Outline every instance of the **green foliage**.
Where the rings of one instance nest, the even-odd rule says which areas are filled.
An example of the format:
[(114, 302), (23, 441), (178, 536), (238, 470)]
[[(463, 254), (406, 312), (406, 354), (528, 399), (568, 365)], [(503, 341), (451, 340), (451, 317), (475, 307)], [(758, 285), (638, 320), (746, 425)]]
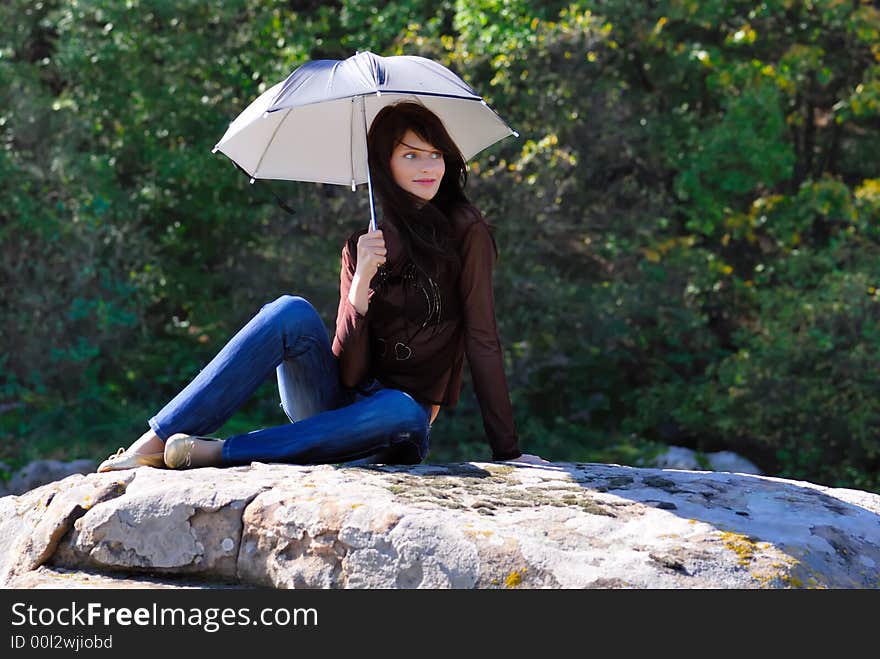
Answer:
[[(153, 0), (15, 0), (0, 7), (0, 274), (5, 289), (0, 301), (0, 459), (15, 463), (41, 455), (92, 455), (127, 444), (144, 430), (146, 418), (179, 389), (262, 304), (286, 292), (307, 296), (330, 325), (336, 311), (339, 245), (367, 216), (365, 195), (330, 186), (261, 182), (253, 186), (212, 149), (233, 117), (252, 99), (308, 59), (347, 57), (357, 50), (430, 56), (458, 71), (521, 134), (479, 154), (470, 166), (470, 194), (494, 224), (502, 256), (496, 272), (497, 311), (516, 417), (525, 450), (556, 459), (634, 463), (664, 443), (742, 452), (770, 473), (880, 492), (878, 378), (880, 259), (880, 12), (872, 2), (688, 0), (654, 2), (494, 0), (423, 2), (224, 0), (212, 3)], [(443, 412), (432, 433), (432, 461), (487, 457), (480, 414), (467, 377), (460, 406)], [(222, 431), (227, 434), (284, 422), (269, 382)], [(290, 217), (273, 205), (272, 190), (298, 210)]]
[(648, 388), (637, 402), (638, 413), (628, 428), (635, 432), (672, 422), (681, 433), (697, 438), (699, 448), (718, 451), (720, 446), (740, 446), (773, 458), (769, 461), (778, 475), (864, 489), (877, 489), (876, 471), (880, 463), (880, 448), (875, 437), (880, 414), (880, 399), (877, 395), (877, 370), (880, 365), (880, 298), (871, 284), (880, 273), (872, 275), (833, 272), (819, 280), (816, 287), (808, 291), (791, 288), (769, 289), (760, 295), (759, 313), (752, 327), (742, 329), (736, 338), (739, 350), (707, 368), (700, 382), (668, 382)]
[[(794, 159), (791, 146), (785, 142), (785, 122), (781, 107), (779, 90), (770, 82), (758, 79), (722, 92), (724, 103), (721, 109), (721, 118), (703, 131), (693, 131), (681, 143), (671, 142), (680, 149), (670, 160), (679, 173), (675, 182), (676, 195), (686, 204), (689, 220), (686, 226), (690, 230), (710, 236), (721, 227), (723, 218), (732, 210), (751, 200), (757, 191), (774, 189), (777, 184), (791, 178), (791, 169)], [(713, 85), (711, 75), (706, 84)]]

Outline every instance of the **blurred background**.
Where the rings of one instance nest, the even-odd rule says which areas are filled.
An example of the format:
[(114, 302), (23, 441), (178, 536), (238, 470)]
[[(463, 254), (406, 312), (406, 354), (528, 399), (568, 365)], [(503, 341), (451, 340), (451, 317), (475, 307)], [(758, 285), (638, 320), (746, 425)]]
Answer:
[[(259, 94), (309, 59), (348, 57), (358, 50), (430, 57), (455, 70), (522, 135), (499, 142), (471, 162), (468, 190), (495, 228), (501, 254), (495, 277), (498, 317), (522, 447), (547, 459), (637, 464), (673, 444), (702, 452), (733, 450), (772, 475), (880, 492), (880, 2), (854, 0), (770, 1), (690, 0), (559, 2), (517, 0), (293, 1), (6, 0), (0, 10), (0, 460), (15, 468), (37, 458), (101, 458), (145, 432), (148, 421), (264, 303), (288, 292), (309, 298), (332, 331), (338, 299), (339, 254), (345, 237), (369, 221), (366, 190), (283, 181), (250, 183), (223, 155), (210, 153), (232, 119)], [(489, 458), (479, 411), (466, 373), (462, 402), (434, 424), (430, 462)], [(272, 380), (217, 435), (286, 423)], [(273, 192), (297, 211), (291, 216), (274, 203)]]

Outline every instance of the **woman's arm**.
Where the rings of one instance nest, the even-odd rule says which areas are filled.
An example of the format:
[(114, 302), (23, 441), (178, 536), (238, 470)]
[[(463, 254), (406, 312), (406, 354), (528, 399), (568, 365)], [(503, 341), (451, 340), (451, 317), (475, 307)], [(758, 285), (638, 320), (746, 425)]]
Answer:
[(468, 227), (462, 239), (462, 269), (459, 288), (463, 306), (465, 329), (465, 349), (477, 397), (481, 410), (485, 432), (491, 447), (493, 460), (510, 460), (521, 456), (503, 363), (503, 354), (496, 324), (492, 277), (494, 262), (496, 257), (494, 243), (487, 224), (481, 218)]
[(366, 378), (369, 368), (369, 326), (367, 318), (369, 303), (369, 284), (378, 267), (385, 259), (385, 248), (381, 230), (360, 235), (357, 244), (357, 256), (353, 256), (352, 241), (348, 241), (342, 250), (340, 276), (340, 299), (336, 323), (336, 329), (332, 349), (339, 361), (340, 379), (344, 387), (352, 388), (361, 382)]

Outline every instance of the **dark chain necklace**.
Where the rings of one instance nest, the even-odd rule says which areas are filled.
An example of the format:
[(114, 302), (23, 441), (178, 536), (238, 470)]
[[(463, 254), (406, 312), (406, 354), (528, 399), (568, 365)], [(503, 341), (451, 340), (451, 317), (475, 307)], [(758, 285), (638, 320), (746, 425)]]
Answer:
[[(404, 293), (404, 318), (407, 336), (404, 341), (396, 341), (394, 348), (395, 358), (399, 361), (405, 361), (413, 357), (412, 342), (426, 327), (439, 325), (442, 317), (442, 298), (438, 284), (430, 277), (420, 278), (415, 264), (410, 261), (404, 267), (401, 277)], [(408, 291), (416, 287), (425, 296), (427, 312), (423, 322), (413, 332), (410, 328), (410, 322), (405, 313), (407, 307)], [(386, 292), (391, 279), (386, 268), (382, 266), (377, 273), (377, 287)], [(380, 356), (384, 356), (388, 348), (385, 339), (379, 337), (380, 351)]]

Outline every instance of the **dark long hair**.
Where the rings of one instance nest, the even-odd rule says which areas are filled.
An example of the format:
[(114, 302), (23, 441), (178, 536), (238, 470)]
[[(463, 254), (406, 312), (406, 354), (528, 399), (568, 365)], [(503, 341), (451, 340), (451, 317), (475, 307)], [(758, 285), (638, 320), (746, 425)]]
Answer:
[[(382, 108), (373, 121), (368, 136), (369, 163), (373, 183), (386, 219), (394, 223), (401, 237), (403, 253), (424, 275), (437, 277), (444, 266), (456, 272), (460, 269), (460, 258), (453, 237), (452, 215), (456, 208), (471, 204), (464, 192), (467, 177), (464, 158), (440, 119), (423, 105), (406, 101)], [(406, 191), (395, 182), (390, 167), (391, 154), (408, 129), (443, 154), (445, 171), (437, 193), (433, 199), (427, 202)]]

